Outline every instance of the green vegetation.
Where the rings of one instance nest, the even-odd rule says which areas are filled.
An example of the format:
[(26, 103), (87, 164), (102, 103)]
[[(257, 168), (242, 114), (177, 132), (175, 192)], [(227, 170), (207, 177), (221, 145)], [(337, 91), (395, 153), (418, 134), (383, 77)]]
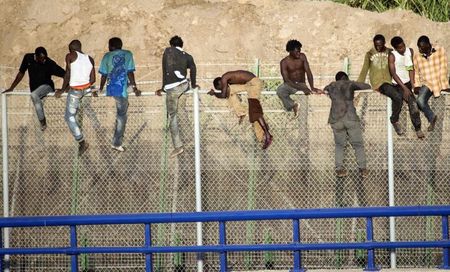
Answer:
[(364, 9), (373, 11), (382, 12), (391, 9), (397, 8), (407, 10), (411, 10), (416, 13), (426, 17), (434, 21), (446, 22), (450, 20), (450, 0), (332, 0), (335, 2), (346, 4), (352, 7), (356, 7)]

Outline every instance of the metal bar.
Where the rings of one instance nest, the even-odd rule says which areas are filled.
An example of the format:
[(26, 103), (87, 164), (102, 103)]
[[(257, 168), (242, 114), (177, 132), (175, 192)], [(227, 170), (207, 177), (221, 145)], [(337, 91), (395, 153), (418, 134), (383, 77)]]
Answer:
[[(375, 259), (374, 248), (369, 248), (368, 251), (368, 263), (366, 269), (363, 271), (379, 271), (376, 266), (375, 263)], [(366, 220), (366, 241), (369, 242), (373, 242), (373, 220), (371, 217), (367, 217)]]
[(450, 206), (403, 206), (401, 207), (378, 207), (356, 208), (336, 208), (314, 209), (271, 210), (233, 211), (209, 212), (193, 212), (161, 213), (110, 215), (87, 215), (65, 216), (40, 216), (20, 217), (0, 218), (0, 227), (33, 227), (84, 225), (103, 225), (126, 224), (145, 224), (203, 222), (234, 221), (279, 220), (308, 219), (341, 218), (352, 218), (381, 217), (400, 216), (404, 217), (431, 216), (441, 216), (450, 214)]
[[(198, 88), (193, 89), (194, 120), (194, 134), (195, 156), (195, 184), (196, 206), (196, 212), (202, 212), (202, 198), (201, 189), (202, 185), (201, 180), (201, 156), (200, 141), (201, 137), (200, 132), (200, 110), (199, 101)], [(202, 226), (202, 222), (197, 222), (196, 226), (197, 236), (197, 245), (199, 246), (203, 245)], [(198, 254), (197, 259), (197, 272), (203, 272), (203, 258), (201, 254)]]
[[(8, 126), (7, 103), (7, 98), (6, 94), (2, 93), (1, 95), (2, 115), (2, 149), (3, 179), (3, 217), (8, 219), (9, 215), (9, 171), (8, 140)], [(4, 248), (10, 248), (10, 232), (9, 228), (3, 228)], [(9, 272), (9, 264), (10, 256), (6, 254), (0, 261), (4, 260), (5, 264), (4, 267), (4, 271)]]
[(260, 251), (269, 251), (322, 250), (338, 250), (361, 249), (365, 250), (374, 249), (407, 248), (437, 248), (450, 247), (450, 241), (413, 241), (411, 242), (371, 242), (349, 243), (333, 243), (297, 244), (293, 243), (287, 244), (279, 244), (231, 245), (227, 245), (223, 246), (219, 245), (187, 246), (152, 246), (151, 248), (143, 247), (79, 247), (73, 250), (71, 247), (53, 248), (18, 248), (0, 249), (0, 254), (21, 255), (56, 254), (64, 254), (68, 255), (77, 254), (112, 254), (123, 253), (144, 254), (189, 252), (191, 253), (200, 252), (210, 252), (219, 253), (224, 251), (231, 252)]
[[(76, 231), (77, 226), (73, 225), (74, 226), (70, 226), (70, 246), (71, 250), (75, 250), (78, 248), (77, 245), (77, 229)], [(74, 272), (78, 272), (78, 254), (80, 253), (74, 253), (72, 254), (71, 255), (71, 271)]]
[[(219, 244), (222, 246), (226, 245), (226, 222), (222, 221), (220, 221), (219, 224)], [(220, 271), (223, 272), (227, 272), (227, 251), (224, 251), (220, 252)]]
[[(442, 216), (442, 240), (445, 241), (449, 241), (449, 225), (448, 216)], [(450, 264), (449, 247), (444, 247), (443, 250), (443, 265), (440, 267), (443, 269), (450, 269)]]
[[(3, 237), (2, 233), (3, 229), (0, 228), (0, 249), (3, 249)], [(3, 272), (3, 261), (4, 255), (2, 254), (0, 254), (0, 272)]]
[[(298, 219), (294, 219), (293, 222), (293, 243), (296, 244), (300, 244), (300, 222)], [(294, 250), (294, 261), (293, 270), (294, 272), (298, 272), (303, 271), (301, 267), (301, 254), (300, 250)]]
[[(144, 246), (147, 248), (151, 248), (152, 244), (151, 239), (151, 225), (149, 224), (145, 224), (145, 242)], [(153, 266), (152, 257), (153, 257), (152, 253), (148, 253), (145, 255), (146, 261), (145, 259), (146, 268), (146, 272), (153, 272)]]
[[(390, 207), (395, 207), (395, 194), (394, 171), (394, 158), (393, 135), (393, 131), (392, 126), (390, 121), (390, 117), (392, 113), (392, 100), (388, 97), (386, 97), (387, 103), (387, 112), (386, 116), (387, 128), (388, 157), (388, 180), (389, 202)], [(389, 217), (389, 237), (391, 242), (396, 242), (396, 236), (395, 217)], [(396, 269), (396, 254), (395, 249), (390, 251), (390, 265), (391, 269)]]

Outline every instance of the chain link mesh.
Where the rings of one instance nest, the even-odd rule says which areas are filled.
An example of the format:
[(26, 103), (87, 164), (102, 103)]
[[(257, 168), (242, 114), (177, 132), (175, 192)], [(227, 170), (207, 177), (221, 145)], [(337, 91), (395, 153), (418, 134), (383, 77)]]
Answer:
[[(179, 107), (179, 121), (185, 152), (176, 159), (169, 159), (172, 146), (165, 110), (165, 98), (153, 96), (131, 97), (124, 143), (127, 152), (119, 153), (110, 148), (115, 118), (115, 106), (113, 98), (83, 98), (80, 120), (90, 148), (80, 159), (77, 155), (77, 146), (64, 121), (65, 98), (46, 97), (44, 106), (48, 124), (47, 131), (41, 132), (29, 95), (8, 95), (10, 211), (13, 216), (165, 212), (195, 211), (193, 103), (191, 94), (182, 95)], [(228, 109), (227, 101), (200, 94), (202, 206), (204, 211), (344, 207), (388, 206), (388, 198), (386, 97), (375, 93), (359, 93), (357, 100), (357, 112), (361, 119), (370, 174), (365, 180), (360, 178), (352, 148), (347, 146), (345, 164), (350, 176), (339, 180), (334, 175), (334, 144), (332, 131), (327, 123), (330, 101), (326, 96), (293, 96), (300, 105), (299, 117), (295, 120), (292, 113), (284, 112), (280, 101), (274, 93), (261, 96), (261, 102), (275, 142), (266, 152), (261, 150), (248, 119), (239, 126), (237, 117)], [(426, 134), (425, 140), (417, 140), (404, 105), (400, 121), (403, 127), (408, 128), (405, 136), (394, 136), (395, 205), (448, 205), (450, 196), (449, 175), (450, 154), (448, 117), (449, 97), (429, 100), (439, 117), (435, 130)], [(366, 236), (364, 219), (329, 219), (325, 220), (301, 220), (302, 241), (306, 243), (364, 241)], [(237, 222), (227, 224), (228, 244), (254, 243), (258, 244), (287, 243), (293, 238), (291, 221)], [(83, 246), (138, 246), (143, 244), (143, 226), (86, 226), (78, 228), (78, 245)], [(292, 264), (292, 252), (270, 252), (229, 253), (229, 267), (233, 270), (289, 269)], [(304, 266), (310, 268), (360, 268), (366, 264), (366, 252), (359, 250), (302, 252)], [(80, 267), (85, 271), (143, 271), (144, 257), (138, 254), (80, 255)], [(11, 232), (11, 247), (64, 246), (69, 245), (67, 228), (15, 229)], [(278, 63), (256, 65), (251, 62), (237, 65), (204, 65), (199, 84), (203, 87), (210, 86), (213, 78), (228, 70), (249, 69), (265, 78), (266, 90), (274, 91), (280, 83)], [(396, 224), (398, 241), (440, 239), (440, 218), (398, 218)], [(184, 224), (156, 224), (152, 226), (153, 245), (196, 245), (196, 224)], [(12, 256), (12, 271), (67, 271), (70, 261), (69, 256)], [(435, 267), (441, 263), (441, 249), (403, 249), (397, 251), (398, 267)], [(155, 271), (196, 271), (197, 254), (154, 254)], [(374, 219), (375, 240), (389, 241), (389, 223), (387, 219)], [(203, 228), (204, 244), (218, 244), (218, 223), (204, 223)], [(146, 79), (159, 77), (152, 67), (140, 74), (143, 90), (156, 90), (160, 83)], [(211, 271), (219, 270), (218, 254), (208, 253), (203, 255), (205, 268)], [(389, 250), (376, 250), (376, 263), (385, 267), (389, 267)], [(316, 76), (316, 86), (322, 87), (332, 80), (332, 76)], [(424, 117), (422, 121), (424, 131), (429, 124)], [(316, 65), (313, 71), (326, 72)], [(343, 70), (337, 63), (333, 70)], [(242, 94), (243, 105), (247, 98)]]

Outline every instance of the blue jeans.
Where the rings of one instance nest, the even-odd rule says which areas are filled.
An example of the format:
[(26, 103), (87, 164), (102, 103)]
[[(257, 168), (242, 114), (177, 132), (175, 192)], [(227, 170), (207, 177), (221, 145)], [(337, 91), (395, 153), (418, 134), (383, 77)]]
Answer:
[(127, 97), (114, 97), (114, 98), (116, 102), (116, 119), (114, 132), (113, 141), (113, 145), (116, 146), (121, 146), (123, 141), (123, 138), (126, 126), (128, 105), (129, 105)]
[(65, 120), (68, 125), (71, 132), (76, 141), (80, 142), (84, 140), (84, 136), (83, 135), (77, 119), (77, 115), (80, 107), (82, 98), (90, 91), (90, 89), (82, 90), (84, 91), (70, 89), (67, 98), (66, 103)]
[(44, 85), (41, 85), (33, 91), (31, 93), (31, 99), (34, 105), (39, 121), (41, 121), (45, 119), (45, 117), (42, 100), (45, 97), (51, 92), (53, 91), (53, 90), (50, 85), (46, 84), (42, 84)]
[(419, 93), (417, 100), (417, 103), (419, 108), (424, 114), (428, 121), (431, 122), (435, 116), (434, 112), (431, 109), (428, 103), (428, 102), (430, 98), (433, 94), (430, 89), (426, 86), (425, 85), (420, 88)]
[(177, 113), (178, 115), (178, 105), (179, 99), (189, 88), (189, 83), (186, 82), (175, 87), (171, 89), (166, 90), (166, 103), (169, 126), (172, 138), (174, 148), (179, 148), (183, 146), (183, 144), (181, 140), (179, 131)]

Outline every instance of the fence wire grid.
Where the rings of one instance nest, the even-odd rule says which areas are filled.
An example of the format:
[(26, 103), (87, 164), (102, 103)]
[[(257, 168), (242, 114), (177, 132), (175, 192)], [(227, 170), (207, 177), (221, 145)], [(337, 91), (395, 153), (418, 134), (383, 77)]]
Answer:
[[(80, 120), (90, 148), (80, 159), (77, 155), (77, 147), (64, 120), (65, 98), (46, 97), (44, 105), (48, 126), (46, 132), (41, 132), (29, 95), (7, 95), (10, 216), (171, 212), (195, 211), (195, 181), (193, 100), (192, 94), (182, 95), (179, 106), (179, 122), (186, 151), (175, 159), (169, 159), (172, 146), (166, 118), (165, 99), (151, 95), (129, 98), (128, 120), (124, 142), (127, 152), (119, 153), (110, 148), (115, 120), (115, 103), (111, 97), (83, 98)], [(300, 106), (299, 118), (294, 119), (292, 113), (284, 112), (279, 98), (273, 94), (263, 95), (260, 101), (275, 142), (264, 152), (256, 140), (250, 123), (238, 124), (238, 119), (229, 109), (226, 102), (201, 93), (200, 101), (202, 207), (203, 211), (345, 207), (388, 206), (387, 123), (386, 98), (376, 93), (359, 93), (356, 103), (362, 126), (370, 176), (364, 179), (359, 176), (352, 148), (347, 146), (345, 164), (350, 176), (339, 179), (335, 177), (333, 132), (327, 122), (330, 105), (329, 97), (294, 95)], [(405, 136), (394, 136), (395, 205), (448, 205), (450, 201), (450, 137), (448, 119), (450, 99), (445, 95), (429, 101), (439, 117), (435, 130), (426, 134), (425, 140), (417, 139), (409, 119), (407, 106), (403, 107), (400, 122), (407, 132)], [(364, 219), (329, 219), (325, 220), (302, 220), (302, 243), (363, 241), (366, 236)], [(227, 224), (227, 239), (230, 244), (254, 243), (258, 244), (287, 243), (293, 239), (291, 221), (264, 221), (260, 222), (236, 222)], [(78, 244), (84, 246), (138, 246), (144, 243), (143, 226), (85, 226), (78, 229)], [(303, 251), (303, 266), (310, 268), (337, 269), (364, 267), (367, 258), (364, 250), (332, 251)], [(292, 261), (292, 252), (265, 252), (229, 253), (230, 270), (290, 269)], [(79, 260), (82, 271), (143, 271), (144, 257), (136, 254), (82, 255)], [(24, 229), (11, 231), (11, 247), (68, 246), (68, 228)], [(440, 239), (440, 218), (403, 218), (396, 221), (397, 241)], [(153, 227), (153, 245), (196, 245), (196, 227), (195, 223), (183, 224), (158, 224)], [(11, 271), (68, 271), (71, 258), (61, 255), (11, 256)], [(266, 78), (266, 90), (274, 91), (280, 82), (277, 64), (255, 66), (250, 62), (245, 66), (211, 66), (206, 74), (200, 74), (199, 83), (207, 87), (215, 76), (232, 69), (251, 69)], [(435, 267), (441, 263), (441, 249), (404, 249), (397, 251), (397, 266), (401, 268), (416, 267)], [(154, 271), (197, 271), (197, 254), (154, 254)], [(389, 223), (387, 219), (374, 219), (375, 240), (389, 242)], [(203, 244), (218, 244), (218, 224), (206, 222), (203, 226)], [(203, 257), (205, 271), (219, 271), (218, 254), (206, 253)], [(389, 250), (376, 250), (377, 265), (389, 267)], [(323, 87), (332, 80), (332, 76), (317, 76), (316, 86)], [(143, 89), (154, 90), (160, 83), (156, 80), (141, 83)], [(422, 124), (426, 131), (427, 122), (422, 113)], [(343, 70), (340, 63), (333, 70)], [(243, 105), (247, 98), (242, 94)]]

